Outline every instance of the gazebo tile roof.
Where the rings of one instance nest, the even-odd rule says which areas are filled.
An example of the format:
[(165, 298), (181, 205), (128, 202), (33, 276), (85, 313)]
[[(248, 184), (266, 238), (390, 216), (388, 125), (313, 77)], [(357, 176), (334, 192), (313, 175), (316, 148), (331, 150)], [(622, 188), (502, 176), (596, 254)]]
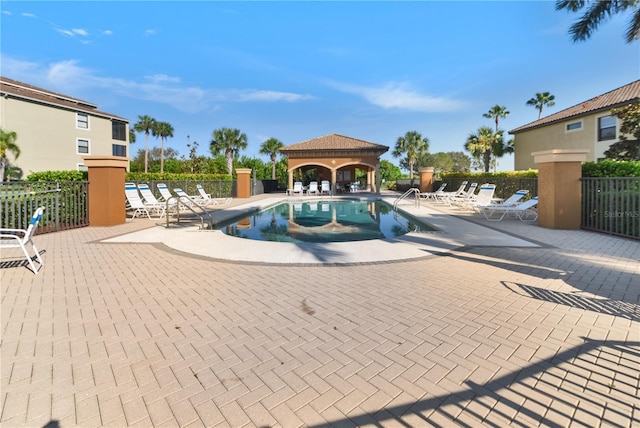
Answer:
[(358, 139), (337, 134), (331, 134), (325, 136), (319, 137), (284, 147), (280, 151), (284, 152), (291, 151), (331, 150), (381, 150), (388, 151), (389, 147), (373, 143)]
[(607, 109), (618, 107), (628, 102), (640, 99), (640, 79), (636, 81), (590, 99), (556, 113), (519, 127), (509, 131), (510, 135), (520, 132), (550, 124), (583, 116)]

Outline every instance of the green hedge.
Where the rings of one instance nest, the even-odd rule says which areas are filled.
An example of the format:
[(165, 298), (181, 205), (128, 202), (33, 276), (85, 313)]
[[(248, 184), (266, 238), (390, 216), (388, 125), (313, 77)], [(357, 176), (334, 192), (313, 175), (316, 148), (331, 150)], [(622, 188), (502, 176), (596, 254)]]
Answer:
[(587, 162), (582, 165), (582, 177), (640, 177), (640, 161), (626, 161), (605, 160), (598, 162)]
[(226, 180), (231, 180), (232, 176), (225, 174), (196, 174), (174, 173), (155, 173), (133, 172), (128, 172), (125, 176), (126, 181), (203, 181)]
[(73, 181), (88, 181), (88, 171), (67, 170), (69, 171), (47, 171), (35, 172), (26, 177), (26, 181), (50, 182)]
[(450, 172), (441, 174), (442, 182), (449, 178), (462, 178), (480, 182), (483, 178), (489, 180), (493, 178), (538, 178), (538, 170), (531, 169), (524, 171), (518, 171), (488, 172)]

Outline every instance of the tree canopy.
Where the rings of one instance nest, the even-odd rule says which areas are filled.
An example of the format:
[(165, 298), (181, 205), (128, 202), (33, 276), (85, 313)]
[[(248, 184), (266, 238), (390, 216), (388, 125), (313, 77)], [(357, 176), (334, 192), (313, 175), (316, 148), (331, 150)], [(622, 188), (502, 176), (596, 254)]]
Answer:
[(246, 148), (248, 144), (248, 139), (246, 134), (237, 129), (223, 127), (219, 129), (214, 130), (212, 134), (212, 139), (210, 143), (210, 151), (214, 156), (221, 153), (225, 155), (227, 166), (227, 172), (230, 176), (233, 172), (233, 158), (238, 155), (239, 151)]
[(580, 18), (570, 27), (569, 32), (572, 38), (573, 42), (583, 41), (591, 37), (605, 19), (616, 14), (620, 14), (629, 13), (630, 17), (625, 36), (626, 42), (630, 43), (639, 38), (640, 38), (640, 1), (636, 0), (558, 0), (556, 3), (556, 10), (566, 10), (570, 12), (584, 12)]
[(604, 153), (607, 158), (619, 160), (640, 160), (640, 100), (622, 107), (618, 108), (612, 110), (612, 114), (622, 121), (620, 128), (620, 134), (619, 141), (611, 145), (608, 150)]
[(416, 131), (409, 131), (404, 136), (398, 137), (395, 147), (392, 153), (394, 157), (406, 156), (406, 160), (408, 165), (410, 178), (413, 178), (414, 168), (415, 163), (418, 157), (428, 152), (429, 140)]

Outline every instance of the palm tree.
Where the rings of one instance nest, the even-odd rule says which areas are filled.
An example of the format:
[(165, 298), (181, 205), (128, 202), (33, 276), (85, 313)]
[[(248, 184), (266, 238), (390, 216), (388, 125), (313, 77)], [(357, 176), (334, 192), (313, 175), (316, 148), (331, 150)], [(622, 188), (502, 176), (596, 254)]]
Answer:
[(6, 155), (8, 151), (13, 153), (15, 159), (17, 159), (21, 153), (19, 146), (15, 142), (17, 139), (17, 133), (13, 131), (5, 131), (0, 128), (0, 181), (4, 181), (4, 178), (7, 161)]
[(503, 138), (503, 131), (500, 130), (495, 132), (489, 126), (483, 126), (478, 129), (477, 133), (469, 135), (464, 147), (468, 151), (476, 158), (481, 160), (484, 167), (484, 172), (489, 172), (491, 165), (492, 156), (501, 157), (506, 151)]
[(637, 0), (622, 0), (600, 1), (578, 0), (558, 0), (556, 3), (556, 10), (560, 10), (565, 9), (571, 12), (577, 12), (586, 7), (588, 7), (581, 18), (570, 27), (569, 33), (571, 34), (573, 42), (583, 41), (589, 38), (598, 27), (603, 20), (614, 14), (625, 12), (628, 10), (632, 11), (630, 20), (626, 34), (626, 42), (630, 44), (634, 40), (640, 38), (640, 2)]
[(164, 171), (164, 149), (165, 139), (169, 137), (173, 137), (174, 130), (171, 124), (167, 122), (157, 122), (152, 130), (153, 135), (157, 137), (158, 135), (161, 139), (160, 167), (160, 172), (163, 173)]
[(550, 94), (549, 92), (544, 92), (542, 93), (536, 93), (536, 96), (527, 101), (526, 105), (533, 106), (539, 111), (539, 115), (538, 120), (541, 118), (542, 110), (544, 106), (550, 107), (554, 105), (555, 96)]
[(230, 176), (233, 172), (233, 158), (241, 149), (245, 149), (248, 144), (248, 139), (246, 133), (241, 133), (239, 129), (233, 129), (224, 127), (219, 129), (214, 130), (212, 134), (212, 139), (210, 143), (210, 150), (213, 156), (216, 156), (223, 152), (225, 154), (227, 166), (227, 171)]
[(156, 120), (146, 115), (143, 116), (139, 115), (138, 118), (138, 122), (134, 126), (135, 131), (140, 132), (144, 132), (146, 139), (145, 151), (144, 166), (144, 172), (147, 173), (148, 171), (148, 151), (149, 153), (148, 141), (149, 135), (152, 131), (156, 123)]
[(495, 119), (495, 128), (498, 133), (499, 125), (499, 119), (503, 119), (507, 117), (510, 113), (505, 106), (495, 105), (487, 113), (483, 114), (484, 117), (492, 119)]
[(272, 166), (272, 180), (276, 180), (276, 169), (277, 155), (279, 151), (284, 145), (281, 141), (275, 138), (270, 138), (263, 142), (260, 148), (259, 154), (269, 155), (271, 160)]
[(416, 131), (408, 131), (404, 137), (398, 137), (394, 150), (391, 154), (395, 157), (400, 157), (406, 154), (406, 158), (409, 168), (410, 179), (413, 179), (414, 165), (417, 159), (428, 151), (429, 140)]

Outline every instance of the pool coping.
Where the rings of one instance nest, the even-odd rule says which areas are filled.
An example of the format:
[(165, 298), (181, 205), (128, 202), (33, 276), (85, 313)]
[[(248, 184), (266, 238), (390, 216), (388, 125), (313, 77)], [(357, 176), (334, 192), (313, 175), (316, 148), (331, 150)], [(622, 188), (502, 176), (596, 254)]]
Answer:
[[(331, 266), (404, 261), (439, 255), (468, 247), (486, 246), (507, 247), (540, 247), (537, 243), (436, 210), (429, 206), (416, 206), (413, 200), (403, 200), (398, 205), (398, 209), (419, 220), (434, 226), (438, 231), (420, 232), (411, 232), (399, 237), (364, 241), (327, 243), (297, 243), (258, 241), (229, 236), (218, 230), (203, 230), (193, 224), (167, 228), (160, 225), (100, 241), (104, 243), (135, 243), (158, 244), (170, 251), (185, 255), (250, 264), (255, 263), (281, 265), (326, 265)], [(330, 197), (293, 197), (281, 195), (274, 195), (224, 209), (217, 209), (211, 213), (215, 222), (222, 222), (253, 211), (263, 209), (286, 200), (325, 200)], [(380, 199), (392, 205), (398, 196), (370, 195), (334, 197), (344, 199)]]

